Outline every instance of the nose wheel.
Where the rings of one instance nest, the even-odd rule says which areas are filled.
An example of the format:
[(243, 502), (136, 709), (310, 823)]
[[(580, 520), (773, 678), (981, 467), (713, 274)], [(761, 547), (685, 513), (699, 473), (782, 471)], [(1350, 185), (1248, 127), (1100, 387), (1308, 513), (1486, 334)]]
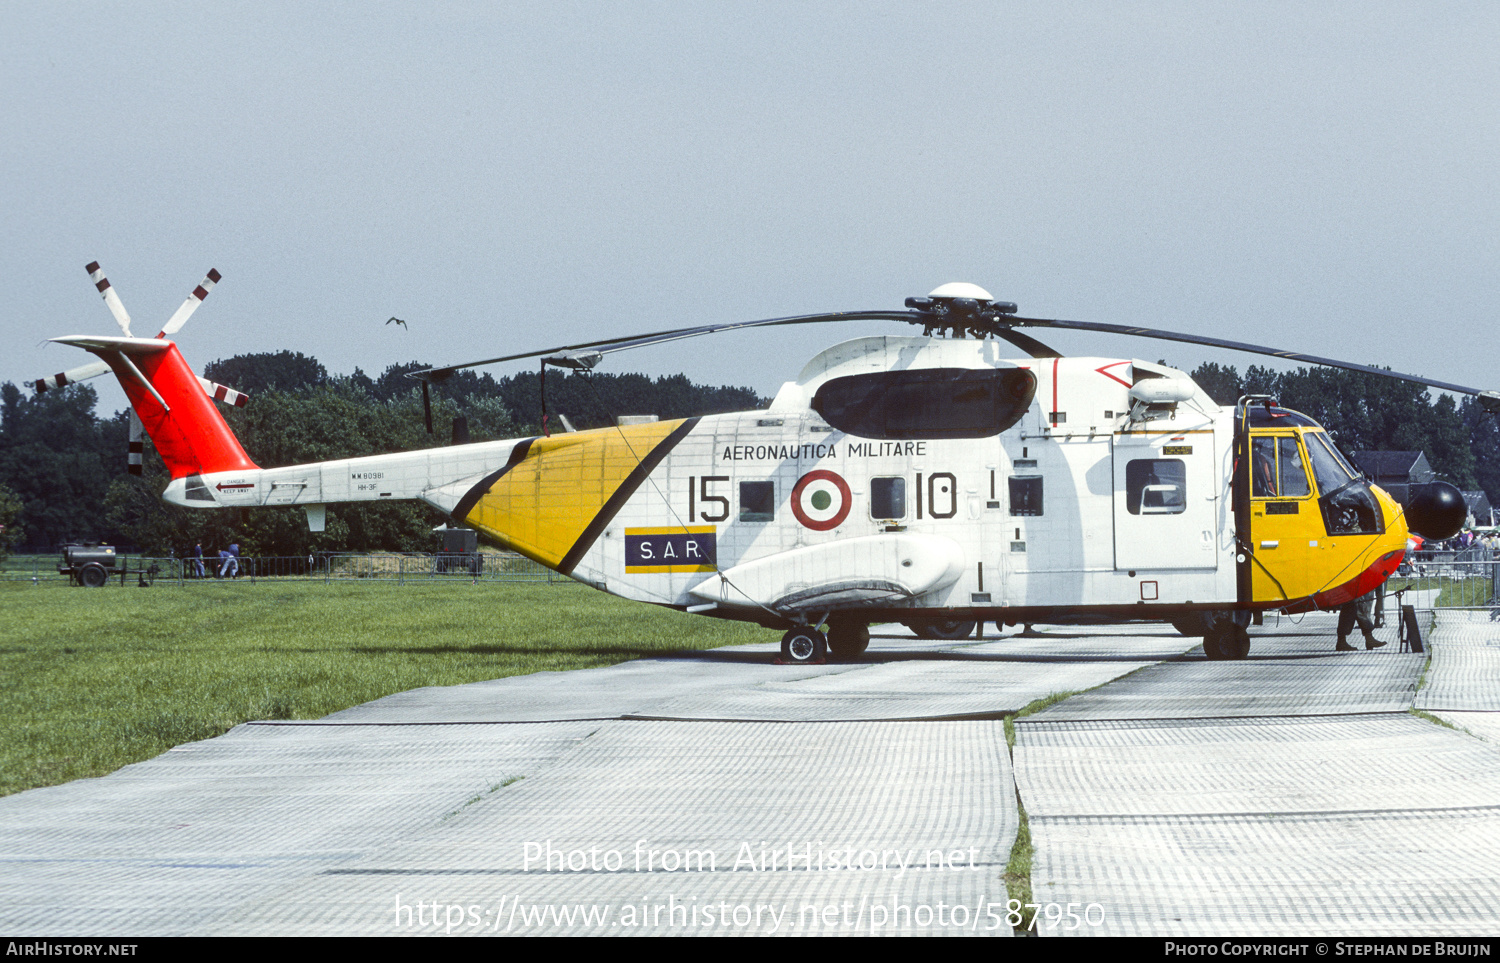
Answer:
[(821, 632), (812, 627), (798, 627), (786, 632), (781, 642), (781, 654), (783, 661), (792, 664), (816, 664), (826, 661), (827, 641)]

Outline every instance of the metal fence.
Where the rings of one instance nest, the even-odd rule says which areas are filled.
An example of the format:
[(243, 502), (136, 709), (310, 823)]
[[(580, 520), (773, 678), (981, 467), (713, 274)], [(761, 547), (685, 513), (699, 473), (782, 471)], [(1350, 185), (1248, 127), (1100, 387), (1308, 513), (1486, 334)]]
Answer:
[(1386, 584), (1384, 590), (1387, 594), (1404, 589), (1424, 599), (1432, 599), (1427, 607), (1416, 601), (1419, 607), (1481, 609), (1500, 609), (1500, 563), (1488, 549), (1469, 549), (1460, 551), (1415, 553)]
[[(120, 555), (106, 585), (192, 585), (226, 580), (252, 584), (259, 583), (381, 581), (402, 584), (454, 582), (489, 583), (570, 581), (536, 562), (515, 553), (393, 554), (321, 554), (289, 557), (187, 558)], [(0, 581), (27, 582), (36, 585), (69, 585), (73, 580), (69, 573), (59, 573), (60, 555), (11, 556), (0, 561)]]

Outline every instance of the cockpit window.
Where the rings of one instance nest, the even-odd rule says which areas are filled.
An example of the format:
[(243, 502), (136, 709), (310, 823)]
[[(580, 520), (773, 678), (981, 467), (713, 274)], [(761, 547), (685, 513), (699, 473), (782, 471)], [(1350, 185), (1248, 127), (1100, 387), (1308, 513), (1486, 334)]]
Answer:
[(1384, 531), (1382, 514), (1375, 498), (1364, 481), (1349, 481), (1344, 487), (1325, 494), (1319, 501), (1323, 512), (1326, 530), (1329, 535), (1379, 534)]
[(1350, 481), (1359, 477), (1347, 464), (1328, 441), (1325, 434), (1321, 432), (1307, 432), (1304, 436), (1307, 442), (1308, 451), (1312, 464), (1314, 476), (1321, 492), (1326, 494), (1347, 485)]
[(1263, 436), (1252, 439), (1252, 496), (1258, 498), (1275, 498), (1304, 497), (1311, 494), (1306, 471), (1295, 436)]
[(811, 406), (836, 429), (858, 437), (900, 439), (978, 438), (994, 436), (1015, 424), (1029, 407), (1035, 392), (1036, 378), (1026, 369), (969, 369), (935, 368), (868, 373), (832, 379), (819, 387)]
[(1296, 439), (1291, 437), (1277, 438), (1278, 476), (1280, 495), (1284, 497), (1300, 497), (1310, 495), (1311, 491)]
[(1263, 498), (1275, 497), (1276, 492), (1275, 439), (1270, 437), (1253, 438), (1252, 463), (1252, 497)]
[(1384, 519), (1378, 502), (1367, 484), (1334, 447), (1324, 431), (1302, 433), (1321, 495), (1319, 501), (1328, 535), (1378, 534), (1384, 531)]

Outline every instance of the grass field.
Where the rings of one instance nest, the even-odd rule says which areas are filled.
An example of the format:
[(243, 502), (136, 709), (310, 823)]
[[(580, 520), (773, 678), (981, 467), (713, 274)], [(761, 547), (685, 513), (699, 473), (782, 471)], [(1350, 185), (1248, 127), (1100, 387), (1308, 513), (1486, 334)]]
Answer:
[(197, 584), (186, 588), (88, 590), (0, 582), (0, 795), (105, 773), (186, 742), (215, 736), (246, 720), (314, 718), (389, 694), (424, 686), (457, 684), (533, 672), (609, 665), (642, 656), (778, 638), (775, 632), (624, 601), (573, 583), (492, 585), (276, 584)]

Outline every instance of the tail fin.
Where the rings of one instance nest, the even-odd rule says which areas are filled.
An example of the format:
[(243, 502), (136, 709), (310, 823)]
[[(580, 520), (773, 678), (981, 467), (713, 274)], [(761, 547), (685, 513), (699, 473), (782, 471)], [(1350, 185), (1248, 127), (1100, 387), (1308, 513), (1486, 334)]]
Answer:
[(86, 349), (100, 357), (113, 370), (174, 480), (195, 474), (257, 469), (172, 341), (153, 339), (76, 336), (52, 340)]

